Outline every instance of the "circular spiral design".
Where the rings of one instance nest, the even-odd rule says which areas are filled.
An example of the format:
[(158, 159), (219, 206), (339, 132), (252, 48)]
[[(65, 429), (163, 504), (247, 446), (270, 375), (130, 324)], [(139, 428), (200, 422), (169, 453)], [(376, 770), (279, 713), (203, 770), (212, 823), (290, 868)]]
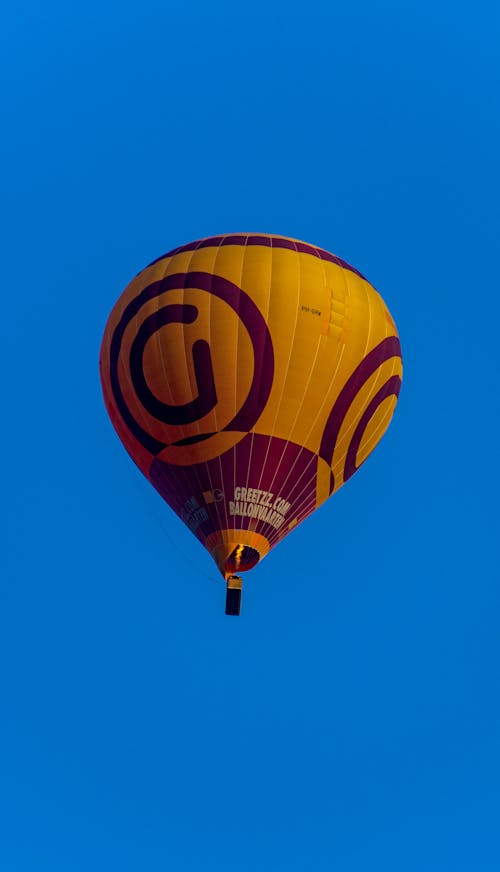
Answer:
[[(324, 429), (319, 452), (319, 456), (331, 467), (338, 437), (347, 414), (354, 400), (371, 376), (388, 360), (395, 357), (401, 358), (401, 349), (398, 337), (392, 336), (384, 339), (360, 362), (344, 386), (335, 402)], [(357, 425), (349, 445), (344, 466), (344, 481), (351, 477), (357, 469), (356, 458), (363, 436), (369, 423), (379, 406), (390, 396), (398, 397), (401, 385), (400, 375), (392, 375), (372, 399), (364, 411)], [(336, 488), (333, 472), (331, 472), (330, 493)]]
[[(127, 327), (146, 303), (171, 291), (187, 288), (202, 290), (217, 297), (230, 306), (243, 324), (249, 335), (254, 352), (254, 371), (251, 386), (244, 403), (222, 430), (247, 432), (252, 428), (262, 412), (268, 400), (274, 378), (274, 356), (271, 336), (263, 316), (253, 300), (237, 285), (220, 276), (202, 272), (175, 273), (149, 285), (127, 305), (111, 339), (110, 354), (110, 384), (117, 408), (128, 429), (142, 446), (153, 455), (157, 455), (171, 444), (186, 444), (209, 439), (214, 433), (205, 433), (172, 443), (162, 442), (143, 429), (128, 406), (121, 387), (118, 371), (123, 339)], [(192, 423), (199, 420), (217, 405), (217, 397), (208, 343), (201, 339), (194, 343), (192, 351), (194, 368), (200, 392), (197, 398), (181, 406), (172, 406), (160, 401), (149, 389), (143, 372), (143, 357), (146, 344), (156, 332), (169, 323), (194, 323), (198, 313), (195, 305), (170, 304), (163, 307), (144, 320), (133, 341), (127, 366), (134, 392), (142, 407), (153, 417), (163, 423), (174, 424)]]

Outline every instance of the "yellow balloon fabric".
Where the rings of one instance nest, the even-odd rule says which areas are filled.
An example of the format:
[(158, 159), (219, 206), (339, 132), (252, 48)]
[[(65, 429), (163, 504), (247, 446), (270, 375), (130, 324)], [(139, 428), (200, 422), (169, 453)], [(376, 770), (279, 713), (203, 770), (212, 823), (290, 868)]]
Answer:
[(142, 471), (213, 556), (224, 576), (251, 568), (357, 470), (379, 441), (390, 422), (399, 393), (402, 374), (401, 350), (395, 324), (382, 298), (359, 272), (331, 253), (288, 237), (251, 234), (235, 234), (200, 240), (176, 249), (153, 262), (132, 281), (111, 312), (101, 348), (101, 373), (105, 403), (118, 435)]

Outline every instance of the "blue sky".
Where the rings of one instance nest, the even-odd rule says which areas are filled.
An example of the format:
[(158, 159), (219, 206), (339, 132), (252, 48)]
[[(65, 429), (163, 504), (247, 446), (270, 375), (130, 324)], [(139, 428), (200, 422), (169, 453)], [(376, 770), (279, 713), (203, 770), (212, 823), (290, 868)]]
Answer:
[[(105, 870), (319, 870), (496, 871), (500, 866), (500, 670), (498, 564), (498, 285), (499, 21), (497, 5), (363, 3), (296, 10), (288, 4), (218, 5), (203, 13), (198, 5), (91, 3), (82, 6), (25, 3), (4, 14), (1, 59), (4, 125), (2, 137), (3, 341), (4, 570), (0, 587), (0, 867), (7, 872)], [(254, 230), (295, 236), (333, 251), (359, 268), (384, 295), (400, 331), (406, 368), (400, 401), (387, 436), (359, 473), (251, 573), (240, 620), (224, 617), (224, 588), (208, 556), (137, 471), (119, 443), (103, 408), (96, 362), (108, 311), (133, 274), (164, 251), (203, 235)]]

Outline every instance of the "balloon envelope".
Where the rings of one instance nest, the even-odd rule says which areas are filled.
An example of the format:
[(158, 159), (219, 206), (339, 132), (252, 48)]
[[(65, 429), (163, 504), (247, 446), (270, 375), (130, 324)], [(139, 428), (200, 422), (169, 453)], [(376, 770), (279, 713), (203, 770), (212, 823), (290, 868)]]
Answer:
[(248, 234), (211, 237), (177, 248), (148, 265), (126, 288), (108, 319), (101, 350), (101, 377), (106, 408), (123, 444), (146, 477), (212, 555), (224, 577), (251, 568), (349, 478), (366, 459), (387, 429), (399, 394), (402, 372), (400, 345), (395, 324), (381, 297), (358, 271), (334, 255), (294, 239), (265, 235)]

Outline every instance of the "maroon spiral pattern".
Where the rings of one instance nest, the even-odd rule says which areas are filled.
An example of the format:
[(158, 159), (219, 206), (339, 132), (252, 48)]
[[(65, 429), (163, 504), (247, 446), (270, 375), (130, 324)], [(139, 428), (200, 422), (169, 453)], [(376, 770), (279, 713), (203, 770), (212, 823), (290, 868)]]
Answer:
[[(392, 335), (379, 343), (358, 365), (344, 386), (335, 402), (324, 429), (319, 452), (320, 457), (331, 466), (336, 445), (341, 428), (349, 409), (358, 393), (368, 380), (384, 362), (394, 357), (401, 357), (401, 347), (398, 337)], [(365, 430), (376, 410), (386, 398), (392, 395), (398, 397), (401, 385), (401, 378), (395, 374), (386, 382), (369, 403), (357, 426), (348, 449), (344, 469), (344, 481), (351, 477), (357, 469), (356, 456)], [(331, 472), (330, 493), (334, 491), (335, 483), (333, 473)]]

